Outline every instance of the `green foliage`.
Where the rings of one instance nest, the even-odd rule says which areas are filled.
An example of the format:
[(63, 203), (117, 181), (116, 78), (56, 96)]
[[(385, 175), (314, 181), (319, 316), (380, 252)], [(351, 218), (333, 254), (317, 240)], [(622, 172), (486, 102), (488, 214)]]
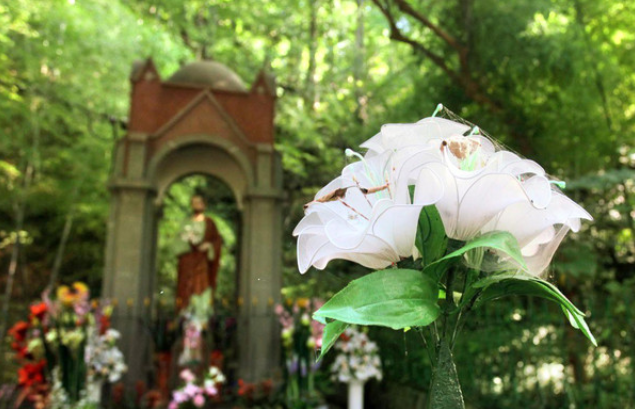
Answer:
[(508, 232), (494, 231), (477, 237), (469, 241), (465, 245), (428, 265), (424, 269), (424, 273), (440, 279), (441, 277), (453, 263), (457, 263), (457, 259), (471, 252), (481, 253), (483, 249), (492, 249), (497, 250), (511, 257), (521, 268), (526, 268), (526, 264), (522, 255), (516, 239), (513, 235)]
[(444, 225), (436, 206), (427, 206), (422, 209), (419, 217), (415, 241), (415, 245), (421, 257), (423, 267), (427, 266), (441, 258), (444, 255), (447, 248), (448, 239), (445, 233)]
[(340, 321), (345, 323), (363, 325), (376, 325), (388, 327), (394, 329), (428, 325), (439, 316), (440, 310), (436, 302), (438, 293), (437, 283), (428, 277), (424, 276), (420, 271), (400, 269), (388, 269), (375, 272), (353, 281), (323, 305), (314, 315)]
[(597, 347), (597, 343), (584, 319), (585, 314), (576, 307), (561, 293), (559, 289), (552, 284), (541, 279), (520, 273), (505, 273), (503, 274), (495, 274), (475, 282), (471, 286), (467, 291), (464, 301), (466, 304), (473, 302), (475, 307), (488, 301), (503, 297), (512, 295), (535, 296), (547, 299), (556, 302), (560, 306), (574, 328), (580, 329), (589, 340)]
[[(322, 339), (322, 345), (318, 359), (321, 360), (324, 356), (333, 346), (340, 336), (346, 329), (350, 324), (340, 321), (335, 320), (330, 322), (326, 323), (323, 334)], [(320, 315), (315, 318), (320, 320)]]

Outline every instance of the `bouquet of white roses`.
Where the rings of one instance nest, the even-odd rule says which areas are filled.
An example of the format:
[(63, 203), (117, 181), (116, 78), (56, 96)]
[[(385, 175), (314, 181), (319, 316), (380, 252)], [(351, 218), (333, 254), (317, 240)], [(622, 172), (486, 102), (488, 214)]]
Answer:
[[(351, 260), (376, 271), (352, 282), (328, 301), (313, 316), (326, 325), (322, 343), (323, 356), (349, 324), (383, 326), (398, 330), (412, 328), (420, 332), (434, 366), (430, 395), (430, 408), (464, 408), (463, 399), (451, 351), (470, 311), (486, 302), (509, 295), (538, 296), (557, 303), (573, 326), (579, 329), (595, 344), (595, 340), (584, 319), (584, 313), (577, 308), (552, 284), (542, 279), (556, 250), (568, 232), (580, 230), (582, 219), (592, 220), (587, 212), (563, 193), (564, 183), (549, 176), (540, 165), (501, 148), (477, 127), (458, 119), (440, 105), (435, 114), (416, 123), (384, 125), (379, 133), (361, 145), (368, 150), (364, 156), (347, 149), (347, 156), (359, 160), (343, 168), (342, 174), (317, 193), (314, 199), (305, 206), (305, 216), (295, 229), (299, 269), (303, 274), (312, 266), (322, 270), (333, 259)], [(436, 117), (440, 110), (453, 120)]]

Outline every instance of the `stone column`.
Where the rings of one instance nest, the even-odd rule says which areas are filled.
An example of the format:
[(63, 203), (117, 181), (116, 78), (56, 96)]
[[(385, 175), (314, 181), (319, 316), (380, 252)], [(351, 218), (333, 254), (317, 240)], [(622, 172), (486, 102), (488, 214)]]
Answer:
[(156, 214), (153, 202), (155, 192), (152, 187), (143, 181), (115, 180), (110, 185), (112, 191), (111, 212), (108, 227), (108, 237), (106, 253), (106, 265), (104, 277), (104, 296), (116, 302), (113, 317), (113, 327), (121, 332), (120, 345), (129, 368), (127, 375), (127, 383), (131, 385), (138, 380), (147, 381), (151, 363), (150, 356), (152, 345), (149, 329), (151, 305), (154, 283), (153, 260), (156, 243)]
[(259, 381), (272, 376), (279, 366), (279, 355), (280, 349), (279, 330), (273, 306), (280, 301), (281, 276), (282, 218), (280, 202), (281, 196), (281, 179), (278, 170), (281, 164), (271, 146), (259, 146), (257, 150), (256, 185), (246, 196), (243, 217), (241, 268), (239, 275), (239, 357), (240, 365), (239, 375), (244, 379), (250, 381)]
[(270, 377), (279, 365), (279, 331), (273, 305), (280, 302), (281, 270), (280, 260), (281, 252), (281, 215), (278, 197), (252, 194), (246, 198), (243, 222), (243, 247), (241, 255), (241, 271), (239, 277), (239, 298), (238, 302), (239, 320), (238, 336), (239, 340), (239, 376), (248, 381), (259, 381)]

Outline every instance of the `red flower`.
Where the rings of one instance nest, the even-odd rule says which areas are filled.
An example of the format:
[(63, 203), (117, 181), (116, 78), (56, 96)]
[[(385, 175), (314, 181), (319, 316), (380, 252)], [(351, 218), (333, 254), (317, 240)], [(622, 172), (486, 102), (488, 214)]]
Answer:
[(15, 341), (18, 342), (22, 342), (25, 340), (27, 332), (29, 328), (29, 324), (24, 321), (20, 321), (13, 325), (13, 326), (10, 330), (9, 328), (8, 334), (12, 335), (13, 336)]
[(44, 375), (44, 370), (46, 363), (45, 359), (37, 363), (28, 363), (18, 370), (19, 385), (22, 387), (29, 387), (35, 384), (39, 384), (44, 383), (45, 378)]
[(105, 315), (101, 315), (100, 320), (99, 318), (100, 323), (99, 332), (100, 335), (104, 335), (106, 332), (110, 327), (110, 319), (109, 317)]
[(256, 388), (254, 384), (245, 382), (241, 379), (239, 379), (238, 382), (239, 387), (238, 394), (240, 396), (244, 396), (249, 399), (253, 398), (254, 393)]
[(20, 359), (30, 358), (31, 356), (28, 351), (27, 347), (22, 344), (23, 343), (14, 342), (11, 344), (11, 348), (16, 352), (16, 356), (19, 360)]
[(211, 353), (210, 360), (210, 366), (215, 366), (222, 370), (224, 361), (224, 356), (222, 352), (220, 350), (216, 349)]
[(31, 305), (30, 308), (31, 316), (36, 318), (41, 321), (44, 317), (48, 311), (47, 303), (43, 302), (34, 305)]
[(119, 404), (123, 403), (125, 389), (124, 384), (120, 382), (112, 386), (112, 398), (114, 403), (119, 407)]

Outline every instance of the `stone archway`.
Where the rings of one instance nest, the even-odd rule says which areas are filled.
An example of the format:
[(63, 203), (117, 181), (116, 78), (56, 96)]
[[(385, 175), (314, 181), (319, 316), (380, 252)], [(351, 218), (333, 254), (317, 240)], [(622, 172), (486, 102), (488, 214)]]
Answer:
[(238, 281), (239, 376), (252, 382), (268, 376), (277, 365), (278, 346), (276, 324), (271, 306), (279, 300), (281, 280), (281, 218), (279, 201), (282, 196), (279, 158), (273, 147), (273, 108), (275, 98), (271, 81), (262, 72), (248, 92), (235, 74), (219, 63), (201, 62), (187, 65), (167, 81), (162, 82), (152, 62), (148, 60), (133, 69), (130, 123), (127, 135), (117, 142), (113, 172), (109, 186), (112, 193), (104, 281), (104, 295), (118, 301), (113, 323), (122, 331), (122, 345), (130, 367), (128, 378), (131, 382), (147, 379), (150, 369), (151, 341), (145, 326), (149, 321), (153, 300), (159, 212), (166, 189), (176, 180), (193, 173), (206, 174), (220, 179), (232, 189), (242, 214), (241, 241)]

